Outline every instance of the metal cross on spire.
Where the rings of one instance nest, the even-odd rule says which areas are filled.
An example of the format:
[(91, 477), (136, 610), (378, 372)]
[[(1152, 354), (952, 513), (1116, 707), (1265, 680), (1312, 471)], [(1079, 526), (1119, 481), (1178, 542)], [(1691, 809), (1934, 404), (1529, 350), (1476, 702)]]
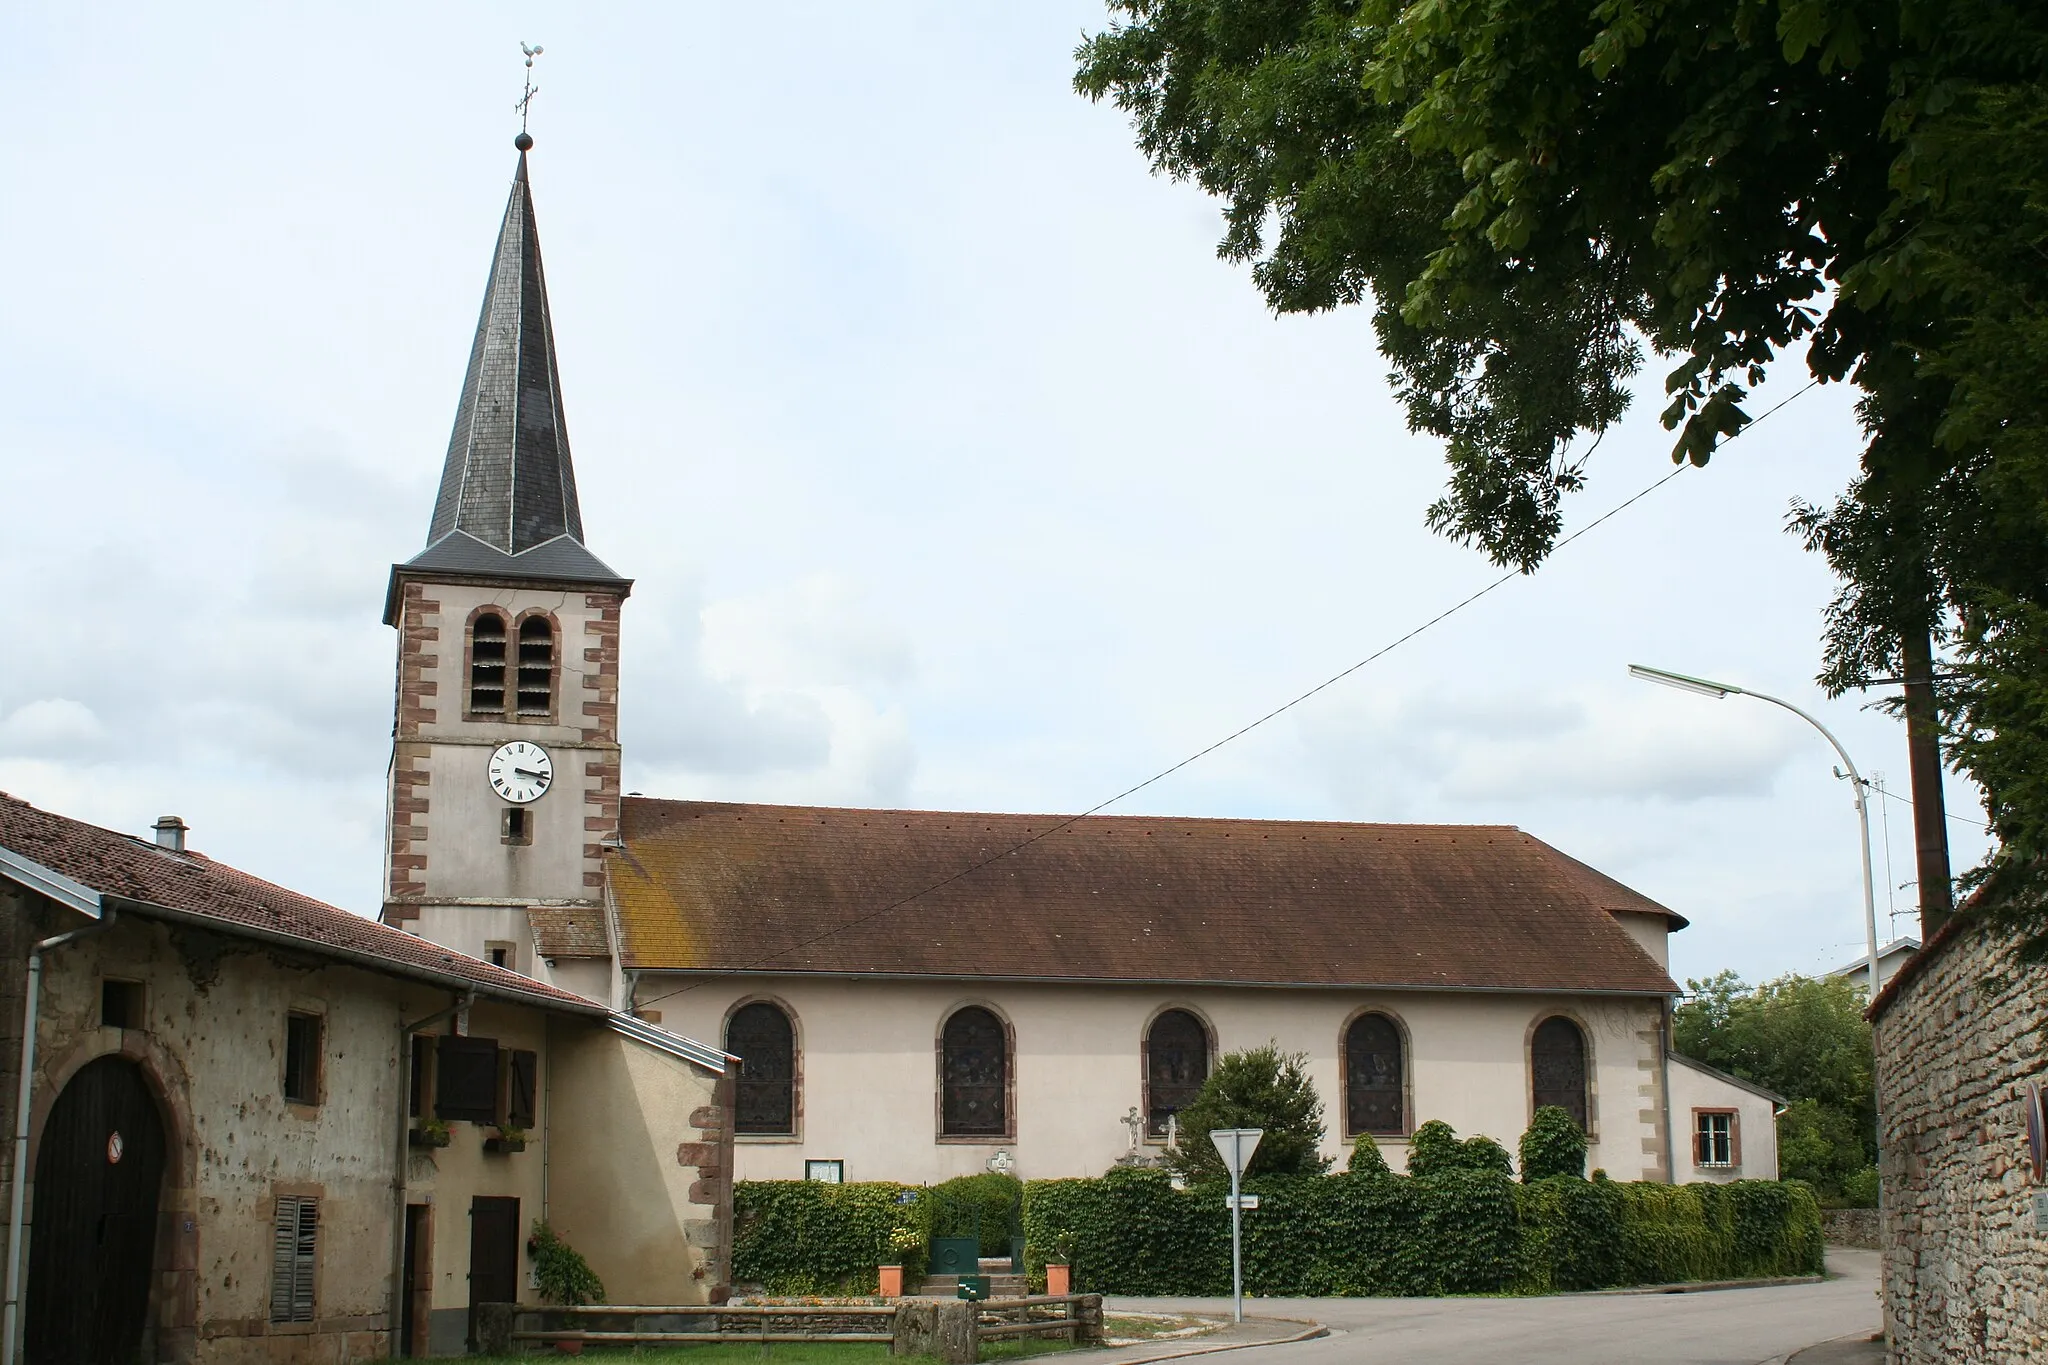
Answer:
[(530, 46), (521, 41), (520, 46), (525, 59), (525, 79), (522, 97), (514, 106), (521, 116), (521, 131), (514, 143), (522, 151), (529, 149), (532, 141), (527, 130), (530, 102), (539, 91), (533, 83), (532, 74), (535, 58), (543, 53), (544, 49), (539, 45)]

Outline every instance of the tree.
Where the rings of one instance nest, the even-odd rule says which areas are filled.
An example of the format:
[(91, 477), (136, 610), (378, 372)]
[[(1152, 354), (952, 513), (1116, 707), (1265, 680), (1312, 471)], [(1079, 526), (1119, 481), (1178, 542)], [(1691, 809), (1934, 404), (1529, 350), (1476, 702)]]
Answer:
[(1195, 1100), (1178, 1112), (1179, 1147), (1169, 1155), (1174, 1170), (1190, 1182), (1227, 1178), (1228, 1173), (1208, 1136), (1214, 1129), (1261, 1128), (1265, 1133), (1245, 1173), (1275, 1175), (1322, 1174), (1330, 1163), (1319, 1151), (1325, 1132), (1322, 1103), (1306, 1073), (1306, 1054), (1283, 1054), (1271, 1044), (1222, 1057)]
[(1784, 1095), (1791, 1103), (1778, 1125), (1780, 1171), (1784, 1176), (1808, 1180), (1826, 1195), (1842, 1196), (1851, 1178), (1876, 1161), (1876, 1142), (1871, 1029), (1863, 1017), (1864, 996), (1848, 979), (1785, 976), (1752, 989), (1731, 971), (1707, 980), (1687, 981), (1689, 996), (1673, 1013), (1673, 1043), (1679, 1053)]
[(1541, 563), (1563, 527), (1563, 497), (1586, 486), (1597, 439), (1622, 413), (1646, 350), (1664, 358), (1675, 458), (1700, 464), (1751, 420), (1742, 404), (1778, 358), (1798, 349), (1815, 380), (1856, 384), (1866, 436), (1862, 473), (1835, 505), (1795, 507), (1791, 524), (1843, 579), (1826, 624), (1824, 685), (1837, 692), (1871, 676), (1903, 672), (1931, 642), (1949, 646), (1962, 667), (1935, 699), (1956, 759), (1983, 785), (2002, 848), (1984, 872), (2047, 957), (2042, 881), (2048, 837), (2040, 694), (2048, 603), (2048, 404), (2037, 381), (2048, 337), (2048, 11), (2012, 0), (1316, 0), (1110, 0), (1117, 22), (1080, 46), (1076, 88), (1127, 110), (1154, 168), (1225, 199), (1222, 256), (1244, 263), (1276, 311), (1313, 311), (1367, 301), (1412, 427), (1445, 441), (1450, 486), (1426, 514), (1431, 527), (1528, 572)]

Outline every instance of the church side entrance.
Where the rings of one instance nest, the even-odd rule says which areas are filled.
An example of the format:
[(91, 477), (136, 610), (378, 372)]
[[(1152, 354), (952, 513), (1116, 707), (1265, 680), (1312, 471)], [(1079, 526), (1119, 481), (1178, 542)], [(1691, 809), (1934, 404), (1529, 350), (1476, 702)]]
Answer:
[(25, 1317), (25, 1357), (29, 1365), (127, 1365), (136, 1358), (146, 1324), (166, 1142), (162, 1119), (137, 1064), (111, 1055), (89, 1063), (71, 1079), (51, 1109), (36, 1164)]

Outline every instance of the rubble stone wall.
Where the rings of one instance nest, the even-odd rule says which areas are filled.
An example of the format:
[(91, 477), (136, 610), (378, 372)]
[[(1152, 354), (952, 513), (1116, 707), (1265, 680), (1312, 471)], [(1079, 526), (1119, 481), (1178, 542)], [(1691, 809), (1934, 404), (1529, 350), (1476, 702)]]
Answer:
[(2048, 1085), (2048, 971), (2013, 969), (2006, 946), (1952, 924), (1877, 1002), (1876, 1045), (1885, 1324), (1890, 1365), (2048, 1361), (2048, 1233), (2033, 1230), (2030, 1199), (2036, 1188), (2028, 1154), (2022, 1096), (2031, 1080)]

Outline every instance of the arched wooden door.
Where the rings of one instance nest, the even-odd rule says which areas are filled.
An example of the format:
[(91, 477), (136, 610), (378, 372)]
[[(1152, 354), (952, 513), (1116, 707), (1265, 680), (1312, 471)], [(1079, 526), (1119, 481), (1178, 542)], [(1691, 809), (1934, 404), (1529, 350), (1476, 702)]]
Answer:
[(25, 1355), (28, 1365), (129, 1365), (136, 1359), (146, 1319), (166, 1143), (161, 1117), (137, 1065), (123, 1057), (102, 1057), (80, 1070), (59, 1095), (44, 1130), (36, 1164), (25, 1317)]

